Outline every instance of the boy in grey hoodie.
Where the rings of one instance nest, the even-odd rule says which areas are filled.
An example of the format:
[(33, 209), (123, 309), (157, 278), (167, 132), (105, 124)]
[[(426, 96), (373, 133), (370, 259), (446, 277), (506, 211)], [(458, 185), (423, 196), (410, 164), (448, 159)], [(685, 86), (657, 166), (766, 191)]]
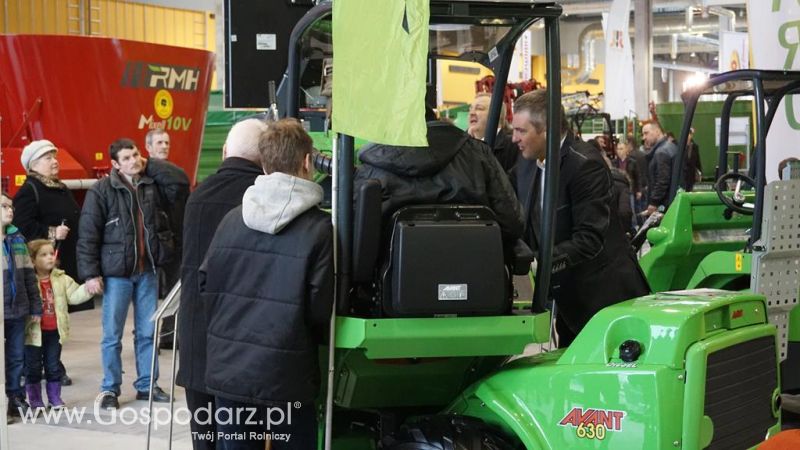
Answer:
[[(332, 226), (329, 215), (318, 208), (323, 196), (322, 188), (311, 180), (313, 173), (311, 162), (312, 140), (296, 120), (286, 119), (269, 126), (260, 139), (259, 150), (264, 173), (244, 194), (242, 205), (230, 211), (219, 225), (199, 273), (201, 298), (208, 312), (206, 389), (213, 395), (218, 409), (227, 410), (232, 420), (221, 419), (217, 426), (220, 447), (227, 449), (263, 449), (265, 433), (271, 437), (273, 449), (315, 449), (317, 429), (314, 402), (319, 392), (320, 372), (317, 350), (329, 321), (333, 298)], [(236, 421), (251, 416), (251, 421)]]

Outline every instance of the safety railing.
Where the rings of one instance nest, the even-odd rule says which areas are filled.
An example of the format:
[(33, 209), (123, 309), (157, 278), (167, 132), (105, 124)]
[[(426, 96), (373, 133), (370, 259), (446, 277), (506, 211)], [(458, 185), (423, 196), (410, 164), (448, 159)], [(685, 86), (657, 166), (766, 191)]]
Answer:
[[(153, 392), (156, 380), (155, 373), (155, 367), (158, 356), (159, 343), (162, 319), (173, 316), (175, 317), (175, 324), (173, 329), (172, 350), (172, 370), (170, 378), (169, 397), (170, 395), (169, 408), (170, 412), (169, 417), (174, 417), (175, 382), (176, 378), (177, 358), (177, 334), (178, 324), (177, 320), (179, 311), (179, 301), (181, 290), (181, 283), (179, 280), (169, 292), (162, 303), (152, 318), (155, 322), (155, 327), (153, 341), (153, 349), (151, 361), (151, 372), (148, 405), (148, 409), (151, 413), (147, 426), (147, 440), (146, 449), (149, 450), (151, 442), (153, 421), (152, 422)], [(174, 426), (174, 420), (169, 421), (168, 449), (172, 449), (172, 441)]]

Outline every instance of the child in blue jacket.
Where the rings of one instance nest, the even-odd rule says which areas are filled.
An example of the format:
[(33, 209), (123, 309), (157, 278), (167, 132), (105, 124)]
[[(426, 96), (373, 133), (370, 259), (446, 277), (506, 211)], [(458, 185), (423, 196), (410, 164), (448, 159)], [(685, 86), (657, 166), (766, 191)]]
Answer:
[(11, 199), (4, 191), (0, 197), (0, 222), (3, 238), (3, 254), (1, 266), (3, 273), (5, 348), (6, 381), (5, 386), (8, 402), (8, 414), (13, 416), (23, 414), (29, 407), (20, 384), (24, 359), (24, 343), (26, 320), (29, 316), (33, 322), (41, 320), (42, 302), (38, 288), (38, 283), (28, 251), (26, 241), (17, 228), (12, 225), (14, 211)]

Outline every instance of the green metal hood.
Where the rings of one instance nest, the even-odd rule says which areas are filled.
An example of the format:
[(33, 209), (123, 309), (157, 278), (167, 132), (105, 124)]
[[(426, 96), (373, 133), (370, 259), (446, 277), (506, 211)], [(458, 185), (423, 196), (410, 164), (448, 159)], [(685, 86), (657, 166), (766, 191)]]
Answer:
[(767, 322), (765, 301), (763, 296), (751, 294), (708, 289), (664, 292), (627, 301), (605, 308), (593, 317), (574, 342), (559, 360), (557, 364), (595, 364), (624, 363), (619, 356), (619, 345), (628, 340), (634, 340), (641, 344), (643, 350), (636, 364), (643, 365), (664, 365), (673, 369), (683, 369), (686, 349), (692, 343), (703, 340), (719, 332)]

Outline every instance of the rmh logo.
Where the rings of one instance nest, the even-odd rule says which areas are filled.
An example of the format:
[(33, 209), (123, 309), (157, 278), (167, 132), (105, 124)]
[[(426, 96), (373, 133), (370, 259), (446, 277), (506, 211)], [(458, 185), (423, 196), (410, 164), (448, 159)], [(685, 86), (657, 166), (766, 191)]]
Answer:
[(199, 68), (190, 68), (158, 64), (154, 64), (135, 61), (126, 64), (122, 79), (122, 85), (132, 87), (143, 87), (157, 89), (179, 90), (186, 91), (193, 91), (197, 89), (199, 80), (200, 72)]

